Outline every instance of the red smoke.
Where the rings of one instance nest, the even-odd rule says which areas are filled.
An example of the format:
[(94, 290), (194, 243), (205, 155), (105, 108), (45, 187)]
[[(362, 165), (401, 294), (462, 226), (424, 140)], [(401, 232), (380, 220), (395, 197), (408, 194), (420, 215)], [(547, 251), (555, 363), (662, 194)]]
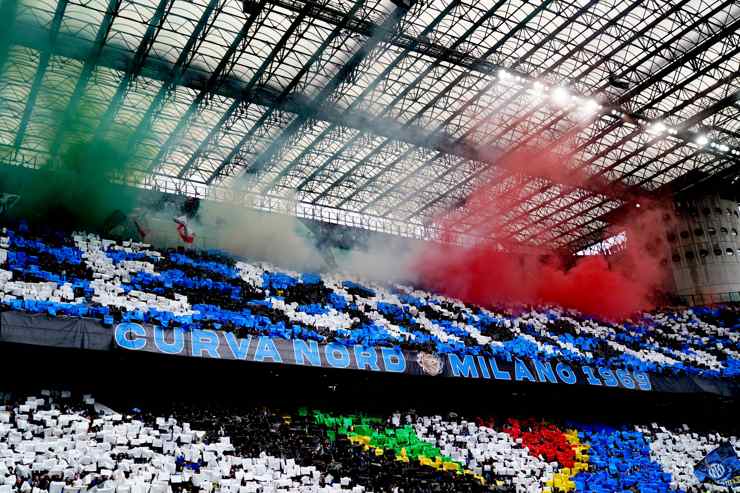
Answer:
[[(449, 213), (435, 219), (444, 239), (451, 240), (457, 237), (461, 225), (468, 223), (477, 224), (483, 218), (488, 218), (472, 231), (501, 240), (481, 242), (463, 247), (445, 243), (426, 243), (415, 262), (415, 268), (425, 286), (465, 301), (485, 306), (503, 303), (524, 304), (555, 304), (610, 319), (623, 318), (632, 313), (653, 308), (656, 291), (664, 285), (667, 272), (663, 240), (666, 229), (665, 210), (658, 204), (640, 198), (638, 209), (633, 201), (624, 207), (627, 211), (609, 231), (605, 238), (625, 230), (628, 240), (624, 249), (615, 255), (574, 257), (560, 255), (542, 248), (527, 247), (526, 253), (511, 239), (512, 225), (504, 226), (507, 220), (517, 217), (532, 206), (517, 207), (519, 201), (533, 193), (532, 189), (525, 190), (515, 185), (503, 193), (497, 193), (496, 182), (488, 183), (474, 191), (465, 203), (465, 211)], [(510, 156), (500, 165), (508, 174), (540, 177), (543, 185), (556, 187), (555, 191), (583, 188), (595, 191), (605, 197), (631, 201), (637, 199), (625, 197), (624, 188), (612, 187), (579, 171), (574, 171), (569, 163), (547, 151), (530, 151)], [(550, 238), (546, 223), (540, 223), (545, 243)], [(498, 245), (505, 245), (507, 252), (517, 251), (521, 253), (504, 253)], [(532, 220), (524, 216), (518, 220), (522, 224)]]

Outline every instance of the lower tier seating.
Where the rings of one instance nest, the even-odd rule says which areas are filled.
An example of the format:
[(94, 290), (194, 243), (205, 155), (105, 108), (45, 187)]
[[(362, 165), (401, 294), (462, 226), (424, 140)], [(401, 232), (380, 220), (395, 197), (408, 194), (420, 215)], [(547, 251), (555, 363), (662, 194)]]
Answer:
[(427, 352), (494, 356), (498, 358), (528, 357), (673, 375), (685, 374), (716, 378), (733, 378), (740, 375), (740, 309), (736, 306), (674, 308), (636, 315), (627, 321), (600, 320), (557, 307), (479, 307), (406, 285), (383, 284), (332, 273), (298, 273), (263, 263), (235, 259), (221, 253), (183, 250), (158, 251), (146, 244), (102, 239), (92, 234), (34, 231), (23, 224), (0, 229), (0, 309), (63, 316), (92, 317), (109, 326), (124, 321), (148, 323), (164, 327), (204, 328), (232, 332), (238, 336), (261, 335), (354, 345), (393, 347)]
[(657, 423), (618, 426), (548, 421), (538, 418), (463, 417), (452, 414), (444, 416), (403, 412), (382, 416), (301, 408), (292, 410), (248, 409), (171, 404), (166, 410), (130, 409), (111, 410), (96, 403), (92, 397), (76, 398), (68, 393), (43, 391), (35, 396), (18, 398), (6, 397), (0, 412), (0, 493), (179, 493), (200, 491), (206, 493), (329, 492), (604, 492), (726, 491), (721, 488), (699, 482), (693, 473), (693, 465), (724, 441), (740, 447), (737, 437), (692, 429), (685, 425), (674, 429)]

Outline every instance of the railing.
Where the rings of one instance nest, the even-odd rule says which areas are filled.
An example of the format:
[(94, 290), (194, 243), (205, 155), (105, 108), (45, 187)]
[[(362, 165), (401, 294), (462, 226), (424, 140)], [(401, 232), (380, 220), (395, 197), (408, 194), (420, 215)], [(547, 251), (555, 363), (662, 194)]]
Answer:
[(678, 297), (687, 305), (693, 306), (697, 305), (730, 302), (740, 302), (740, 292), (728, 292), (726, 293), (696, 294), (694, 295), (679, 295)]

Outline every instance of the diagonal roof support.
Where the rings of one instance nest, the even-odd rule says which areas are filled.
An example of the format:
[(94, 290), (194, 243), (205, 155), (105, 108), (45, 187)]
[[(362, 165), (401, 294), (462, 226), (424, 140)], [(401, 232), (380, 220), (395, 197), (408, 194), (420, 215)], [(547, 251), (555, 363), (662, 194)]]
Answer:
[[(740, 90), (727, 96), (714, 105), (698, 113), (685, 122), (684, 126), (689, 127), (700, 123), (705, 119), (727, 107), (737, 102), (740, 97)], [(723, 155), (719, 155), (715, 160), (722, 160), (720, 159), (738, 161), (738, 158), (729, 158)], [(558, 239), (575, 229), (571, 229), (555, 238)], [(699, 149), (691, 155), (694, 156), (702, 152), (703, 150)], [(679, 143), (671, 149), (675, 149), (684, 144)], [(628, 176), (634, 173), (634, 169), (633, 171), (624, 176)], [(593, 207), (596, 207), (603, 204), (603, 202), (600, 203)], [(594, 221), (592, 220), (585, 224), (589, 224)], [(639, 148), (635, 153), (640, 151)]]
[[(662, 68), (650, 79), (653, 83), (658, 80), (655, 76), (662, 77), (681, 66), (727, 36), (736, 35), (734, 30), (740, 27), (740, 19), (733, 22), (707, 39), (696, 45), (681, 56)], [(461, 182), (444, 194), (441, 195), (414, 212), (409, 217), (419, 214), (441, 200), (455, 189), (465, 185), (478, 176), (489, 170), (494, 164), (488, 162), (486, 165), (478, 169)], [(570, 131), (565, 134), (552, 145), (556, 145), (565, 139), (570, 137), (576, 130), (581, 130), (586, 127), (577, 126), (575, 130)], [(628, 91), (619, 98), (615, 103), (617, 105), (624, 103), (628, 97), (632, 94), (632, 91)], [(688, 28), (691, 29), (709, 20), (705, 18), (698, 20)], [(562, 114), (547, 125), (552, 125), (564, 117), (565, 113), (560, 113)], [(607, 127), (610, 129), (623, 123), (621, 119), (615, 119), (614, 126)], [(543, 131), (548, 126), (543, 126), (538, 133)], [(610, 131), (608, 130), (599, 134), (602, 136)], [(681, 33), (677, 33), (674, 38)], [(645, 80), (642, 84), (646, 84)]]
[[(397, 189), (421, 171), (432, 162), (442, 157), (443, 153), (439, 153), (426, 160), (411, 173), (395, 183), (380, 196), (362, 210), (364, 210)], [(547, 75), (580, 50), (582, 50), (598, 36), (600, 32), (595, 30), (591, 35), (585, 38), (565, 56), (561, 58), (555, 63), (544, 70), (540, 75)], [(615, 25), (645, 0), (638, 0), (633, 2), (616, 16), (610, 19), (602, 29), (606, 29)], [(502, 110), (512, 103), (526, 91), (524, 87), (509, 97), (505, 98), (502, 103), (495, 106), (487, 115), (493, 115)], [(460, 140), (465, 139), (478, 130), (486, 121), (485, 117), (480, 119), (460, 136)], [(512, 128), (523, 121), (533, 113), (533, 108), (506, 128)], [(680, 2), (654, 22), (647, 25), (644, 29), (649, 29), (651, 25), (661, 20), (680, 5)], [(522, 57), (513, 64), (514, 68), (524, 61), (527, 57)], [(484, 92), (479, 92), (473, 99), (480, 97)], [(388, 214), (391, 209), (384, 210), (383, 215)], [(623, 40), (624, 45), (631, 40)], [(690, 0), (682, 0), (683, 4)], [(418, 194), (414, 193), (409, 199)]]
[(48, 35), (49, 49), (42, 52), (40, 58), (31, 88), (26, 103), (23, 114), (15, 139), (14, 145), (16, 150), (21, 147), (24, 139), (26, 130), (28, 125), (40, 91), (49, 62), (54, 51), (61, 24), (68, 2), (68, 0), (58, 0), (57, 4)]
[[(233, 65), (233, 61), (238, 49), (246, 40), (247, 36), (265, 7), (266, 0), (261, 0), (256, 6), (252, 7), (250, 15), (245, 23), (232, 41), (224, 55), (204, 86), (178, 122), (175, 128), (150, 165), (150, 169), (155, 169), (166, 157), (170, 151), (181, 139), (182, 132), (187, 128), (206, 98), (215, 91), (217, 86), (231, 69)], [(179, 177), (184, 176), (184, 171), (180, 171)]]
[[(588, 247), (603, 240), (603, 236), (607, 229), (611, 226), (610, 220), (615, 213), (612, 211), (603, 216), (597, 216), (590, 219), (576, 228), (569, 228), (560, 233), (553, 241), (570, 235), (578, 229), (599, 221), (607, 224), (599, 227), (591, 232), (587, 235), (578, 237), (569, 241), (564, 247), (567, 251), (576, 252)], [(726, 156), (715, 156), (713, 160), (707, 165), (708, 168), (715, 169), (730, 161)], [(740, 164), (736, 163), (728, 169), (730, 173), (736, 173), (740, 168)], [(560, 221), (565, 224), (569, 218)], [(590, 212), (590, 209), (585, 212)]]
[[(704, 73), (720, 65), (740, 52), (740, 46), (723, 56), (716, 59), (713, 63), (706, 66), (700, 71), (692, 73), (690, 77), (683, 80), (681, 84), (662, 94), (657, 100), (653, 100), (647, 105), (640, 109), (641, 113), (682, 87), (690, 84)], [(701, 115), (705, 113), (709, 115), (713, 114), (728, 106), (732, 98), (728, 97), (721, 102), (706, 109), (681, 124), (679, 128), (680, 132), (677, 136), (683, 138), (677, 148), (691, 141), (693, 137), (688, 131), (692, 126), (704, 119)], [(598, 159), (606, 155), (611, 151), (618, 148), (641, 133), (636, 127), (631, 133), (595, 154), (579, 167), (588, 168)], [(525, 211), (499, 226), (503, 228), (529, 214), (537, 208), (548, 205), (563, 196), (567, 191), (562, 191), (549, 200)], [(711, 93), (719, 87), (734, 80), (738, 76), (734, 74), (727, 79), (721, 80), (714, 84), (707, 87), (695, 96), (699, 98)], [(619, 165), (627, 161), (627, 157), (622, 157), (609, 165), (594, 176), (594, 182), (597, 183), (599, 178), (609, 171), (614, 169)], [(674, 114), (690, 105), (693, 100), (689, 99), (671, 109), (667, 116)], [(594, 137), (581, 145), (572, 154), (576, 154), (597, 142), (598, 138)], [(522, 198), (521, 202), (523, 203), (531, 199), (540, 191)], [(476, 227), (491, 218), (485, 217), (472, 226)], [(619, 186), (619, 193), (624, 194)], [(626, 175), (634, 173), (637, 168)], [(632, 152), (628, 157), (636, 155)]]
[(133, 58), (125, 68), (125, 74), (117, 86), (116, 92), (106, 110), (95, 132), (95, 139), (98, 139), (107, 132), (121, 107), (125, 96), (131, 84), (140, 74), (148, 59), (149, 52), (154, 42), (163, 26), (164, 20), (172, 7), (175, 0), (159, 0), (157, 7), (150, 21)]
[[(434, 144), (439, 148), (451, 154), (466, 156), (474, 156), (490, 150), (479, 148), (468, 142), (461, 142), (448, 135), (441, 135), (432, 140), (424, 129), (403, 129), (402, 124), (390, 119), (385, 119), (360, 111), (346, 112), (342, 109), (330, 105), (314, 106), (309, 99), (293, 96), (279, 100), (279, 93), (270, 87), (253, 84), (245, 84), (240, 80), (223, 77), (213, 88), (212, 93), (233, 100), (232, 106), (236, 109), (238, 102), (276, 108), (276, 110), (294, 114), (315, 113), (316, 119), (328, 122), (333, 125), (357, 129), (366, 129), (369, 125), (376, 129), (378, 135), (385, 137), (400, 137), (404, 141), (416, 146), (426, 146)], [(77, 39), (67, 39), (57, 47), (56, 51), (59, 56), (74, 59), (83, 62), (93, 46), (93, 42)], [(172, 63), (150, 57), (138, 69), (139, 74), (153, 80), (166, 81), (172, 69)], [(131, 60), (121, 57), (120, 53), (106, 45), (98, 61), (98, 66), (128, 72), (132, 66)], [(18, 27), (25, 35), (19, 35), (17, 41), (21, 45), (40, 52), (47, 48), (38, 42), (40, 32), (45, 32), (31, 25), (23, 24)], [(182, 87), (187, 87), (195, 91), (201, 91), (208, 82), (200, 70), (188, 69), (183, 71), (180, 83)], [(108, 107), (109, 113), (114, 103)], [(215, 127), (212, 132), (217, 133)]]
[[(283, 101), (293, 90), (310, 67), (318, 60), (334, 39), (338, 36), (348, 23), (352, 15), (362, 7), (362, 1), (356, 1), (352, 8), (338, 25), (331, 32), (312, 56), (284, 89), (278, 97), (278, 101)], [(255, 161), (245, 172), (254, 172), (260, 169), (266, 160), (277, 152), (287, 140), (291, 139), (302, 125), (311, 118), (315, 117), (315, 111), (298, 114), (290, 124)], [(344, 80), (369, 52), (373, 47), (368, 43), (355, 53), (340, 71), (328, 82), (310, 105), (316, 110), (323, 102), (327, 93), (329, 93)], [(242, 138), (238, 144), (231, 150), (211, 176), (210, 183), (229, 165), (240, 152), (242, 148), (274, 111), (276, 107), (272, 106), (265, 112)], [(393, 19), (393, 25), (397, 22), (396, 15), (397, 9), (388, 17)]]
[[(678, 12), (683, 4), (687, 3), (688, 0), (682, 0), (672, 5), (670, 8), (657, 18), (647, 24), (631, 38), (624, 40), (611, 50), (610, 54), (606, 54), (583, 71), (576, 75), (576, 79), (583, 77), (608, 59), (607, 57), (621, 49), (660, 23), (674, 13)], [(489, 163), (479, 169), (465, 180), (441, 195), (433, 200), (428, 202), (413, 212), (409, 217), (420, 214), (442, 200), (460, 186), (464, 186), (476, 177), (481, 175), (489, 170), (493, 165)], [(543, 132), (548, 128), (556, 124), (566, 116), (568, 112), (561, 112), (558, 116), (540, 128), (540, 130), (526, 138), (515, 147), (517, 148)], [(692, 24), (681, 31), (672, 35), (671, 40), (679, 39), (685, 33), (694, 28), (696, 24)], [(640, 63), (649, 57), (648, 53), (644, 57), (632, 64), (630, 68), (626, 68), (620, 75), (623, 76)], [(521, 117), (523, 119), (532, 114), (532, 110)], [(699, 23), (702, 21), (706, 22), (709, 18), (705, 18), (695, 21)], [(608, 85), (605, 83), (599, 90), (605, 89)], [(565, 136), (554, 144), (570, 135), (568, 132)], [(723, 5), (725, 6), (733, 0), (730, 0)]]
[[(350, 58), (322, 89), (311, 104), (316, 108), (324, 104), (339, 86), (347, 81), (361, 63), (384, 39), (383, 33), (392, 33), (397, 25), (406, 14), (411, 6), (397, 4), (396, 8), (389, 14), (377, 32), (373, 32), (369, 38)], [(309, 120), (315, 118), (316, 114), (307, 113), (298, 115), (278, 137), (274, 139), (271, 143), (244, 172), (250, 174), (260, 172), (266, 163), (272, 159), (297, 133)], [(233, 158), (239, 150), (241, 143), (230, 152), (219, 167), (221, 171)], [(343, 28), (349, 21), (349, 15), (341, 24), (337, 28)], [(353, 10), (358, 9), (360, 4), (356, 4)]]
[[(346, 115), (354, 111), (355, 107), (371, 92), (378, 86), (381, 82), (393, 69), (399, 61), (418, 46), (420, 39), (425, 37), (434, 30), (437, 25), (454, 9), (460, 4), (460, 0), (452, 0), (435, 18), (431, 23), (424, 28), (419, 38), (416, 38), (415, 42), (404, 48), (402, 52), (365, 88), (359, 96), (353, 100), (349, 107), (344, 113)], [(280, 179), (288, 174), (292, 168), (306, 156), (310, 149), (329, 134), (337, 124), (341, 125), (342, 123), (332, 122), (332, 125), (315, 138), (313, 142), (302, 151), (300, 155), (279, 172), (276, 178), (269, 184), (262, 188), (262, 193), (266, 193), (277, 184)], [(309, 179), (303, 181), (297, 189), (300, 191), (310, 179), (323, 169), (316, 169)], [(476, 26), (484, 20), (481, 19), (476, 22)], [(466, 37), (471, 30), (470, 29), (462, 37)], [(419, 80), (418, 78), (411, 84), (415, 84)], [(362, 130), (361, 126), (358, 130)]]
[(110, 32), (113, 22), (119, 11), (123, 0), (108, 0), (107, 8), (100, 26), (97, 32), (92, 52), (87, 56), (81, 73), (76, 83), (74, 91), (66, 108), (63, 117), (62, 122), (57, 130), (50, 147), (50, 159), (53, 160), (60, 150), (61, 144), (65, 134), (68, 129), (68, 125), (73, 117), (77, 112), (80, 101), (94, 70)]
[(179, 56), (173, 68), (144, 115), (136, 129), (128, 140), (128, 148), (133, 156), (136, 147), (150, 130), (153, 121), (159, 113), (171, 92), (179, 83), (183, 73), (190, 64), (197, 51), (198, 46), (203, 42), (213, 22), (223, 8), (223, 2), (227, 0), (210, 0)]
[[(545, 44), (555, 38), (561, 31), (565, 29), (598, 3), (598, 0), (591, 0), (588, 4), (579, 9), (576, 14), (560, 25), (532, 47), (509, 68), (516, 69), (522, 61), (528, 58)], [(434, 132), (438, 132), (442, 130), (451, 122), (461, 114), (478, 98), (487, 92), (495, 82), (491, 81), (472, 98), (450, 115)], [(412, 149), (409, 149), (385, 167), (370, 180), (366, 181), (355, 193), (366, 189), (372, 181), (376, 181), (383, 174), (389, 170), (411, 153)], [(362, 207), (359, 212), (364, 212), (397, 189), (406, 180), (399, 180)], [(461, 136), (460, 140), (469, 135), (484, 122), (486, 118), (481, 118), (471, 129)], [(442, 156), (441, 152), (425, 162), (427, 163)], [(341, 202), (338, 207), (342, 206), (351, 199), (348, 197)], [(631, 9), (625, 9), (616, 19), (620, 18)], [(586, 38), (582, 43), (589, 43), (591, 38)], [(543, 75), (547, 73), (555, 67), (550, 67)], [(500, 106), (489, 113), (494, 114)], [(416, 172), (425, 165), (416, 168)], [(635, 5), (640, 3), (635, 1)]]
[[(217, 124), (212, 127), (205, 139), (201, 142), (196, 150), (181, 171), (180, 174), (184, 176), (186, 171), (193, 168), (197, 160), (202, 156), (221, 130), (237, 111), (242, 104), (248, 101), (247, 97), (258, 83), (272, 62), (273, 58), (284, 49), (293, 34), (303, 21), (307, 15), (309, 10), (308, 3), (306, 6), (292, 22), (290, 26), (283, 34), (271, 51), (265, 58), (260, 66), (255, 72), (249, 82), (240, 89), (229, 108), (220, 118)], [(214, 172), (209, 180), (209, 185), (218, 173)]]
[[(549, 5), (552, 0), (544, 0), (519, 23), (518, 27), (508, 32), (492, 46), (487, 50), (481, 59), (486, 59), (494, 53), (520, 29)], [(388, 137), (385, 141), (371, 151), (363, 160), (356, 164), (336, 180), (317, 197), (311, 203), (316, 204), (332, 190), (345, 180), (365, 161), (376, 154), (394, 139)], [(463, 73), (450, 83), (431, 100), (426, 104), (424, 109), (417, 112), (409, 121), (404, 124), (404, 128), (410, 128), (412, 123), (417, 119), (430, 107), (445, 96), (445, 95), (467, 75)], [(432, 64), (399, 94), (381, 114), (387, 113), (393, 106), (410, 92), (412, 88), (439, 64), (439, 59)], [(317, 172), (323, 171), (330, 163), (338, 158), (342, 152), (360, 138), (360, 134), (352, 139), (320, 167)], [(453, 43), (454, 49), (467, 38), (468, 33), (472, 34), (478, 27), (474, 25), (462, 36)], [(496, 5), (487, 12), (491, 15), (496, 11)], [(298, 186), (303, 186), (311, 177)]]
[[(679, 148), (687, 142), (691, 142), (693, 137), (688, 131), (693, 126), (700, 123), (706, 118), (733, 104), (737, 99), (737, 92), (726, 97), (709, 107), (694, 115), (679, 126), (679, 136), (683, 137), (682, 141), (674, 148)], [(689, 84), (706, 72), (732, 58), (740, 52), (740, 45), (697, 72), (693, 72), (691, 76), (683, 80), (681, 84), (661, 95), (658, 99), (651, 102), (640, 110), (641, 112), (682, 87)], [(606, 155), (611, 151), (618, 148), (639, 134), (639, 130), (635, 129), (631, 133), (597, 153), (584, 163), (580, 168), (586, 168), (592, 165), (597, 159)], [(697, 98), (701, 98), (737, 78), (738, 74), (734, 74), (727, 78), (707, 87), (697, 94)], [(633, 152), (615, 161), (594, 176), (599, 178), (637, 154)], [(691, 104), (690, 98), (672, 109), (666, 116), (676, 113)], [(590, 139), (579, 147), (579, 150), (584, 150), (597, 141), (598, 136)], [(561, 193), (537, 207), (547, 205), (565, 193)], [(632, 175), (642, 168), (638, 167), (625, 174), (622, 178)], [(668, 167), (659, 174), (663, 174), (674, 167)], [(640, 151), (646, 149), (646, 145), (640, 147)], [(524, 214), (532, 213), (532, 209), (523, 213)], [(632, 187), (633, 192), (638, 188)], [(660, 140), (656, 137), (653, 141)], [(525, 201), (532, 197), (527, 197)]]

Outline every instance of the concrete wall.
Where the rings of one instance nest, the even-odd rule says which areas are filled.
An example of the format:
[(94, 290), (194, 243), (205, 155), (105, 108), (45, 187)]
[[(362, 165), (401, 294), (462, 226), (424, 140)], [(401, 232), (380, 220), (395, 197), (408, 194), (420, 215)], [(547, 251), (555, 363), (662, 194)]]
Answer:
[(677, 294), (684, 296), (702, 296), (708, 301), (740, 300), (740, 213), (737, 202), (723, 199), (716, 195), (709, 195), (699, 199), (687, 200), (676, 204), (676, 226), (669, 234), (668, 240), (671, 250), (671, 262)]

